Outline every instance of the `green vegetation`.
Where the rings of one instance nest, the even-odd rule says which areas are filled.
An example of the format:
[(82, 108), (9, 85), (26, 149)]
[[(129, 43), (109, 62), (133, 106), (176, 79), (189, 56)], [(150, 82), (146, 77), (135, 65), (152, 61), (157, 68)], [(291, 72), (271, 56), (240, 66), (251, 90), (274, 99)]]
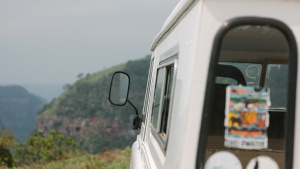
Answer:
[(10, 149), (14, 147), (16, 145), (16, 141), (15, 141), (11, 132), (12, 131), (4, 130), (2, 131), (0, 131), (0, 166), (5, 166), (12, 167), (14, 162), (14, 160), (10, 151)]
[[(112, 150), (104, 152), (100, 154), (95, 155), (85, 154), (73, 154), (72, 158), (53, 161), (47, 164), (33, 164), (29, 166), (17, 167), (13, 169), (69, 169), (129, 169), (130, 161), (130, 149), (128, 148), (123, 149), (125, 150)], [(8, 168), (4, 168), (2, 169), (6, 169)]]
[[(130, 75), (131, 85), (129, 99), (137, 108), (141, 114), (149, 67), (150, 57), (148, 56), (139, 60), (131, 61), (94, 74), (78, 75), (78, 81), (71, 85), (65, 85), (63, 93), (49, 104), (44, 106), (37, 115), (37, 111), (44, 103), (39, 99), (32, 96), (23, 88), (15, 86), (4, 90), (0, 89), (1, 100), (0, 107), (17, 112), (11, 113), (1, 114), (0, 122), (0, 169), (14, 168), (19, 169), (77, 169), (124, 169), (129, 168), (130, 158), (130, 147), (136, 138), (136, 133), (131, 130), (132, 126), (132, 119), (135, 114), (134, 109), (129, 105), (122, 107), (113, 106), (108, 100), (109, 88), (112, 74), (116, 71), (122, 71), (126, 72)], [(7, 118), (14, 120), (9, 123), (18, 123), (20, 128), (11, 132), (4, 129), (8, 126), (1, 118)], [(28, 138), (29, 132), (32, 132), (36, 125), (35, 120), (37, 118), (37, 131)], [(31, 118), (31, 121), (17, 118), (25, 116)], [(15, 140), (16, 136), (22, 135), (22, 132), (27, 133), (19, 139)], [(17, 135), (14, 137), (13, 132)], [(15, 97), (12, 95), (19, 95)], [(19, 104), (21, 107), (17, 108)]]
[(136, 138), (136, 134), (131, 130), (132, 126), (132, 118), (135, 113), (133, 108), (129, 105), (122, 107), (113, 106), (108, 100), (110, 82), (112, 74), (116, 71), (124, 71), (130, 75), (131, 82), (129, 100), (136, 106), (141, 114), (142, 109), (147, 80), (150, 59), (150, 55), (139, 60), (131, 61), (108, 69), (97, 73), (85, 75), (78, 75), (79, 80), (71, 85), (67, 85), (64, 87), (65, 91), (61, 95), (61, 96), (55, 99), (49, 104), (44, 106), (42, 110), (38, 114), (38, 129), (47, 133), (49, 129), (53, 129), (67, 135), (71, 136), (76, 140), (81, 141), (80, 149), (92, 153), (97, 153), (105, 150), (118, 148), (122, 149), (132, 144)]
[(33, 135), (30, 137), (28, 139), (24, 144), (18, 144), (15, 152), (15, 156), (18, 161), (18, 163), (27, 164), (37, 163), (42, 164), (52, 161), (69, 158), (72, 153), (76, 153), (77, 151), (77, 144), (74, 140), (69, 137), (67, 137), (64, 135), (54, 131), (55, 130), (51, 130), (48, 135), (44, 136), (43, 134), (38, 132)]
[[(88, 169), (125, 169), (129, 168), (130, 158), (130, 150), (128, 147), (123, 150), (109, 150), (97, 155), (93, 155), (80, 152), (76, 149), (78, 144), (74, 140), (55, 131), (51, 131), (47, 136), (43, 136), (42, 134), (38, 132), (31, 136), (24, 144), (20, 144), (16, 142), (9, 131), (6, 130), (1, 132), (0, 145), (0, 169), (6, 169), (10, 168), (19, 169)], [(14, 150), (14, 156), (11, 155), (10, 151)]]
[(89, 117), (93, 116), (97, 114), (103, 116), (114, 118), (114, 116), (111, 116), (111, 106), (108, 102), (108, 92), (111, 78), (112, 74), (116, 71), (125, 71), (130, 75), (132, 84), (131, 89), (130, 96), (136, 103), (140, 110), (142, 105), (141, 101), (136, 101), (140, 99), (140, 95), (143, 95), (144, 93), (147, 77), (150, 57), (147, 57), (140, 60), (130, 61), (126, 64), (119, 65), (97, 73), (93, 74), (89, 74), (84, 77), (80, 79), (72, 85), (67, 85), (64, 92), (59, 98), (55, 99), (49, 104), (44, 106), (44, 108), (38, 113), (45, 115), (54, 115), (66, 116), (72, 118), (85, 117)]
[[(98, 110), (91, 109), (93, 104), (99, 104), (99, 100), (103, 98), (103, 92), (100, 91), (103, 90), (103, 86), (106, 90), (108, 82), (110, 82), (109, 77), (113, 72), (124, 69), (127, 64), (120, 64), (122, 65), (115, 66), (106, 70), (92, 74), (89, 74), (84, 77), (80, 79), (72, 85), (66, 85), (64, 91), (59, 98), (55, 99), (49, 104), (44, 106), (42, 110), (38, 113), (45, 115), (51, 115), (56, 114), (73, 118), (80, 117), (85, 117), (93, 114)], [(90, 112), (90, 114), (86, 114), (86, 112)], [(86, 106), (86, 103), (91, 104)], [(86, 98), (89, 100), (82, 100)], [(92, 100), (97, 98), (98, 100)]]

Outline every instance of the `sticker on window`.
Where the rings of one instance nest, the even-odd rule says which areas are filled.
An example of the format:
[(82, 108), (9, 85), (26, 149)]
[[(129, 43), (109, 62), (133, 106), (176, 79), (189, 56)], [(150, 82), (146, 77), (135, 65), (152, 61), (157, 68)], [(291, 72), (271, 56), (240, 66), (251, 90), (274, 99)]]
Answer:
[(268, 111), (270, 104), (270, 92), (268, 88), (257, 88), (241, 86), (228, 86), (226, 90), (226, 102), (225, 119), (224, 123), (225, 127), (225, 141), (224, 146), (229, 148), (252, 149), (264, 149), (268, 148), (268, 144), (267, 129), (269, 125), (269, 115)]
[(239, 159), (233, 154), (229, 152), (225, 151), (220, 151), (215, 153), (209, 157), (205, 164), (204, 169), (242, 169), (242, 165)]
[(250, 160), (246, 168), (247, 169), (261, 169), (259, 168), (265, 169), (269, 169), (267, 168), (274, 169), (279, 169), (279, 167), (275, 160), (268, 156), (259, 156), (257, 157), (256, 157)]

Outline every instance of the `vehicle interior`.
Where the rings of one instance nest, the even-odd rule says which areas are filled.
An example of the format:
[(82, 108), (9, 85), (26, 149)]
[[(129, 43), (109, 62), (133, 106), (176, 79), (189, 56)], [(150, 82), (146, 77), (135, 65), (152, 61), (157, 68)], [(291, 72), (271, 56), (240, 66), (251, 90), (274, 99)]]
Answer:
[[(242, 163), (244, 169), (250, 160), (258, 156), (264, 155), (270, 157), (276, 161), (280, 168), (284, 168), (285, 158), (285, 145), (286, 141), (285, 136), (287, 107), (289, 58), (290, 54), (289, 49), (289, 44), (284, 34), (276, 28), (266, 25), (240, 25), (232, 28), (227, 32), (222, 40), (222, 44), (219, 53), (218, 63), (216, 69), (214, 92), (213, 103), (214, 104), (209, 120), (208, 135), (206, 143), (205, 161), (214, 153), (220, 151), (228, 151), (236, 155)], [(266, 87), (270, 89), (270, 97), (271, 105), (268, 110), (269, 116), (269, 125), (267, 129), (268, 145), (267, 149), (248, 149), (227, 147), (224, 145), (225, 125), (224, 127), (226, 100), (226, 87), (230, 85), (236, 86), (238, 85), (247, 86), (255, 88), (261, 87)]]

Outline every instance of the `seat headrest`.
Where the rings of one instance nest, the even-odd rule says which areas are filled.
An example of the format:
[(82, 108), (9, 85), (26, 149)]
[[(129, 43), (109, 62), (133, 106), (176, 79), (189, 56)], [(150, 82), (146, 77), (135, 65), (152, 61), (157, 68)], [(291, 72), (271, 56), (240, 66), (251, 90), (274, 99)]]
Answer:
[(241, 71), (237, 68), (233, 66), (229, 65), (224, 65), (221, 64), (217, 65), (217, 71), (216, 76), (221, 77), (225, 77), (235, 79), (238, 83), (239, 84), (243, 85), (247, 85), (246, 82), (246, 81)]

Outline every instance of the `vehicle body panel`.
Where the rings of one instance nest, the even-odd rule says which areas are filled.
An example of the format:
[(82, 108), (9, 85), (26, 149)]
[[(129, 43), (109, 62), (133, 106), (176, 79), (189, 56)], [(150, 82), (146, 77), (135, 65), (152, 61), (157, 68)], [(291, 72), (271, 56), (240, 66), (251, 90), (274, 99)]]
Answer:
[[(151, 47), (153, 63), (153, 68), (149, 96), (149, 103), (153, 103), (153, 92), (154, 92), (157, 69), (162, 61), (177, 54), (175, 67), (176, 71), (176, 76), (173, 96), (172, 109), (172, 113), (170, 117), (170, 125), (166, 151), (162, 150), (157, 140), (152, 134), (150, 124), (152, 105), (150, 104), (147, 112), (142, 112), (148, 117), (142, 125), (141, 134), (137, 136), (137, 141), (133, 144), (132, 151), (132, 159), (131, 168), (174, 169), (185, 168), (183, 169), (196, 168), (197, 152), (205, 94), (207, 77), (215, 38), (222, 27), (226, 26), (227, 22), (234, 19), (250, 17), (257, 18), (265, 18), (274, 19), (282, 22), (290, 28), (296, 40), (296, 42), (300, 42), (300, 1), (270, 0), (230, 0), (226, 1), (218, 0), (192, 1), (185, 0), (180, 2), (164, 25)], [(300, 168), (300, 148), (298, 143), (300, 142), (300, 116), (296, 114), (299, 110), (300, 101), (297, 98), (295, 104), (296, 106), (294, 157), (293, 169)], [(297, 73), (297, 84), (299, 84), (299, 73)], [(300, 96), (299, 90), (297, 90), (296, 96)], [(296, 48), (300, 48), (299, 43)]]

